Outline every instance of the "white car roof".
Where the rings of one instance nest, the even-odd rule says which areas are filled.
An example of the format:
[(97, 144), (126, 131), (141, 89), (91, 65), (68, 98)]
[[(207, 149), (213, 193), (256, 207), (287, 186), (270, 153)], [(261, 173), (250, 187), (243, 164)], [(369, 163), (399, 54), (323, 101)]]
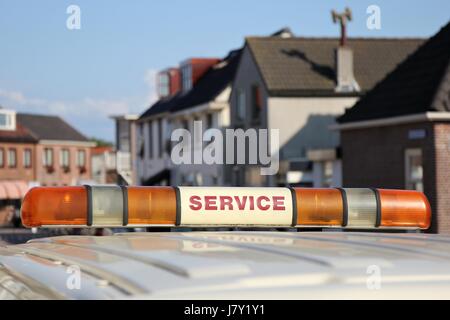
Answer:
[[(6, 282), (15, 284), (17, 296), (88, 299), (119, 298), (176, 299), (304, 299), (326, 298), (351, 299), (378, 298), (382, 299), (401, 298), (450, 298), (450, 238), (445, 236), (414, 233), (305, 232), (249, 231), (229, 232), (202, 232), (126, 233), (104, 237), (82, 236), (66, 236), (33, 240), (26, 244), (0, 247), (0, 298)], [(80, 271), (80, 288), (73, 289), (68, 283), (78, 267)]]

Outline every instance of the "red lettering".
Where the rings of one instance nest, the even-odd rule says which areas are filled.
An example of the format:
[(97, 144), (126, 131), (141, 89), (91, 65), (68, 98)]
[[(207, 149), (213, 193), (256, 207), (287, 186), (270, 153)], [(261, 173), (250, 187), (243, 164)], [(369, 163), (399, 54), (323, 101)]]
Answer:
[(250, 198), (250, 210), (254, 210), (254, 198), (252, 195)]
[(242, 199), (242, 203), (241, 201), (239, 197), (240, 196), (235, 196), (234, 198), (237, 204), (239, 210), (244, 210), (245, 208), (245, 207), (247, 200), (247, 196), (243, 196)]
[(217, 206), (216, 203), (217, 197), (215, 196), (205, 196), (205, 210), (217, 210)]
[(190, 203), (192, 203), (188, 206), (192, 209), (191, 210), (197, 211), (201, 209), (202, 208), (201, 197), (197, 196), (191, 196), (190, 199)]
[(265, 196), (261, 196), (257, 198), (257, 207), (261, 210), (265, 211), (269, 209), (270, 208), (270, 204), (262, 205), (262, 201), (266, 201), (267, 202), (271, 200), (267, 197)]
[(275, 211), (282, 211), (286, 210), (285, 201), (285, 196), (257, 196), (259, 197), (251, 196), (213, 196), (191, 196), (189, 199), (189, 205), (190, 209), (195, 211), (204, 210), (238, 210), (243, 211), (248, 210), (253, 211), (257, 210), (266, 211), (272, 209)]
[(278, 211), (285, 210), (284, 200), (285, 200), (283, 196), (273, 196), (273, 210)]
[(232, 205), (233, 198), (229, 196), (221, 196), (220, 199), (220, 210), (225, 210), (225, 206), (228, 206), (228, 210), (233, 210), (233, 203)]

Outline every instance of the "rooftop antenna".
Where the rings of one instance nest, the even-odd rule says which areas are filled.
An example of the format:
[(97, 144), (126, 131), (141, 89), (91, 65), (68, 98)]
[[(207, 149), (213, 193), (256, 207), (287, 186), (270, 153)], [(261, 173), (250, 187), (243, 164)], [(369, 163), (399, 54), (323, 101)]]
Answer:
[(346, 28), (347, 24), (348, 21), (352, 21), (352, 13), (351, 11), (347, 6), (344, 11), (345, 12), (339, 13), (334, 10), (331, 11), (332, 15), (333, 23), (335, 23), (339, 22), (341, 27), (341, 31), (340, 46), (345, 46), (347, 41), (347, 36), (346, 32), (347, 32)]

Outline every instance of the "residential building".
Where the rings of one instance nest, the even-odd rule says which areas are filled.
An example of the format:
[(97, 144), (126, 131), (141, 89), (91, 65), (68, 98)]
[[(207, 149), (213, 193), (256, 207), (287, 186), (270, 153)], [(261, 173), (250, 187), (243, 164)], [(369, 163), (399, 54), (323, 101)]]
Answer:
[(22, 124), (17, 122), (16, 111), (0, 108), (0, 221), (0, 226), (10, 221), (18, 213), (17, 211), (20, 206), (20, 201), (24, 196), (30, 187), (35, 183), (36, 177), (35, 163), (36, 145), (37, 139), (30, 134)]
[(116, 183), (129, 185), (136, 184), (137, 178), (136, 174), (137, 160), (137, 152), (136, 125), (137, 115), (128, 114), (126, 115), (110, 116), (115, 122), (116, 131), (115, 144), (115, 162), (117, 177)]
[(229, 98), (231, 90), (231, 84), (235, 74), (239, 60), (240, 54), (240, 50), (230, 51), (228, 56), (223, 59), (218, 61), (197, 81), (188, 94), (179, 99), (170, 110), (171, 112), (169, 117), (172, 130), (183, 128), (188, 130), (190, 134), (190, 151), (188, 156), (190, 163), (173, 166), (172, 171), (172, 177), (171, 181), (173, 185), (188, 185), (205, 186), (224, 185), (227, 183), (226, 174), (227, 167), (221, 163), (209, 164), (204, 163), (203, 158), (203, 151), (209, 142), (203, 140), (206, 131), (212, 128), (219, 129), (223, 132), (230, 125), (229, 116)]
[(17, 121), (17, 116), (16, 112), (12, 110), (0, 109), (0, 181), (20, 180), (26, 183), (36, 180), (36, 173), (34, 160), (36, 152), (36, 146), (37, 140), (23, 125), (23, 124)]
[(296, 37), (287, 28), (268, 37), (247, 37), (232, 88), (230, 99), (230, 117), (231, 127), (245, 129), (254, 128), (279, 130), (279, 173), (273, 176), (260, 175), (260, 165), (235, 165), (230, 176), (234, 185), (251, 186), (270, 186), (287, 185), (320, 187), (333, 186), (338, 187), (342, 185), (342, 162), (340, 154), (340, 140), (339, 133), (328, 128), (335, 123), (335, 118), (357, 102), (360, 97), (374, 86), (422, 43), (423, 39), (400, 39), (348, 38), (342, 33), (340, 38), (316, 38)]
[(91, 180), (90, 149), (94, 144), (90, 142), (80, 133), (59, 117), (18, 113), (14, 111), (0, 108), (0, 220), (8, 220), (13, 219), (15, 224), (19, 222), (19, 210), (21, 201), (30, 187), (41, 185), (46, 186), (61, 186), (82, 184)]
[(118, 184), (118, 179), (116, 163), (116, 152), (112, 146), (98, 146), (91, 149), (91, 154), (92, 180), (99, 184)]
[(436, 232), (450, 234), (450, 80), (450, 22), (421, 46), (353, 107), (345, 112), (338, 120), (341, 137), (343, 164), (343, 182), (346, 187), (374, 187), (396, 189), (413, 189), (424, 191), (430, 201), (432, 209), (432, 232)]
[(17, 122), (23, 126), (37, 141), (35, 148), (34, 160), (35, 166), (35, 179), (40, 185), (47, 186), (53, 186), (76, 185), (91, 179), (91, 173), (90, 152), (91, 148), (95, 146), (95, 143), (91, 142), (82, 134), (58, 116), (54, 116), (31, 114), (17, 113)]
[(94, 144), (59, 117), (42, 115), (18, 113), (0, 108), (0, 121), (3, 125), (0, 130), (0, 181), (21, 181), (31, 185), (57, 186), (78, 184), (91, 178), (90, 163), (90, 149)]
[[(180, 64), (179, 78), (176, 72), (172, 73), (165, 82), (168, 86), (177, 87), (173, 83), (180, 81), (179, 91), (170, 91), (171, 95), (165, 95), (169, 90), (159, 88), (160, 99), (140, 116), (137, 127), (138, 135), (138, 174), (142, 184), (147, 185), (159, 184), (188, 185), (215, 185), (223, 183), (223, 166), (219, 165), (189, 164), (173, 165), (170, 155), (171, 149), (171, 132), (176, 129), (185, 129), (194, 137), (194, 121), (201, 121), (202, 128), (199, 137), (209, 128), (217, 128), (222, 129), (229, 126), (229, 106), (228, 102), (232, 81), (239, 57), (240, 50), (231, 52), (225, 59), (207, 58), (198, 58), (188, 59)], [(189, 158), (193, 159), (195, 155), (201, 153), (204, 145), (201, 140), (195, 149), (193, 142), (189, 147)], [(167, 74), (164, 70), (162, 74)]]

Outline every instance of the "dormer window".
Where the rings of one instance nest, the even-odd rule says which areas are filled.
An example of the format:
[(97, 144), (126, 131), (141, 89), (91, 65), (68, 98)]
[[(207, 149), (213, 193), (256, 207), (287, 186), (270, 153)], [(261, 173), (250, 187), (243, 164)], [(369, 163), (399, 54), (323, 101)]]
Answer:
[(7, 110), (0, 110), (0, 130), (7, 130), (14, 131), (16, 128), (16, 115), (15, 111)]
[(176, 94), (180, 89), (181, 82), (180, 79), (180, 70), (177, 68), (169, 68), (159, 72), (156, 79), (157, 81), (157, 92), (159, 98), (164, 98), (172, 96)]
[(159, 97), (166, 97), (170, 95), (170, 77), (168, 73), (161, 73), (159, 74), (158, 85), (158, 91)]
[(185, 92), (189, 91), (192, 87), (192, 65), (190, 64), (186, 64), (181, 67), (182, 84), (182, 88), (183, 92)]

